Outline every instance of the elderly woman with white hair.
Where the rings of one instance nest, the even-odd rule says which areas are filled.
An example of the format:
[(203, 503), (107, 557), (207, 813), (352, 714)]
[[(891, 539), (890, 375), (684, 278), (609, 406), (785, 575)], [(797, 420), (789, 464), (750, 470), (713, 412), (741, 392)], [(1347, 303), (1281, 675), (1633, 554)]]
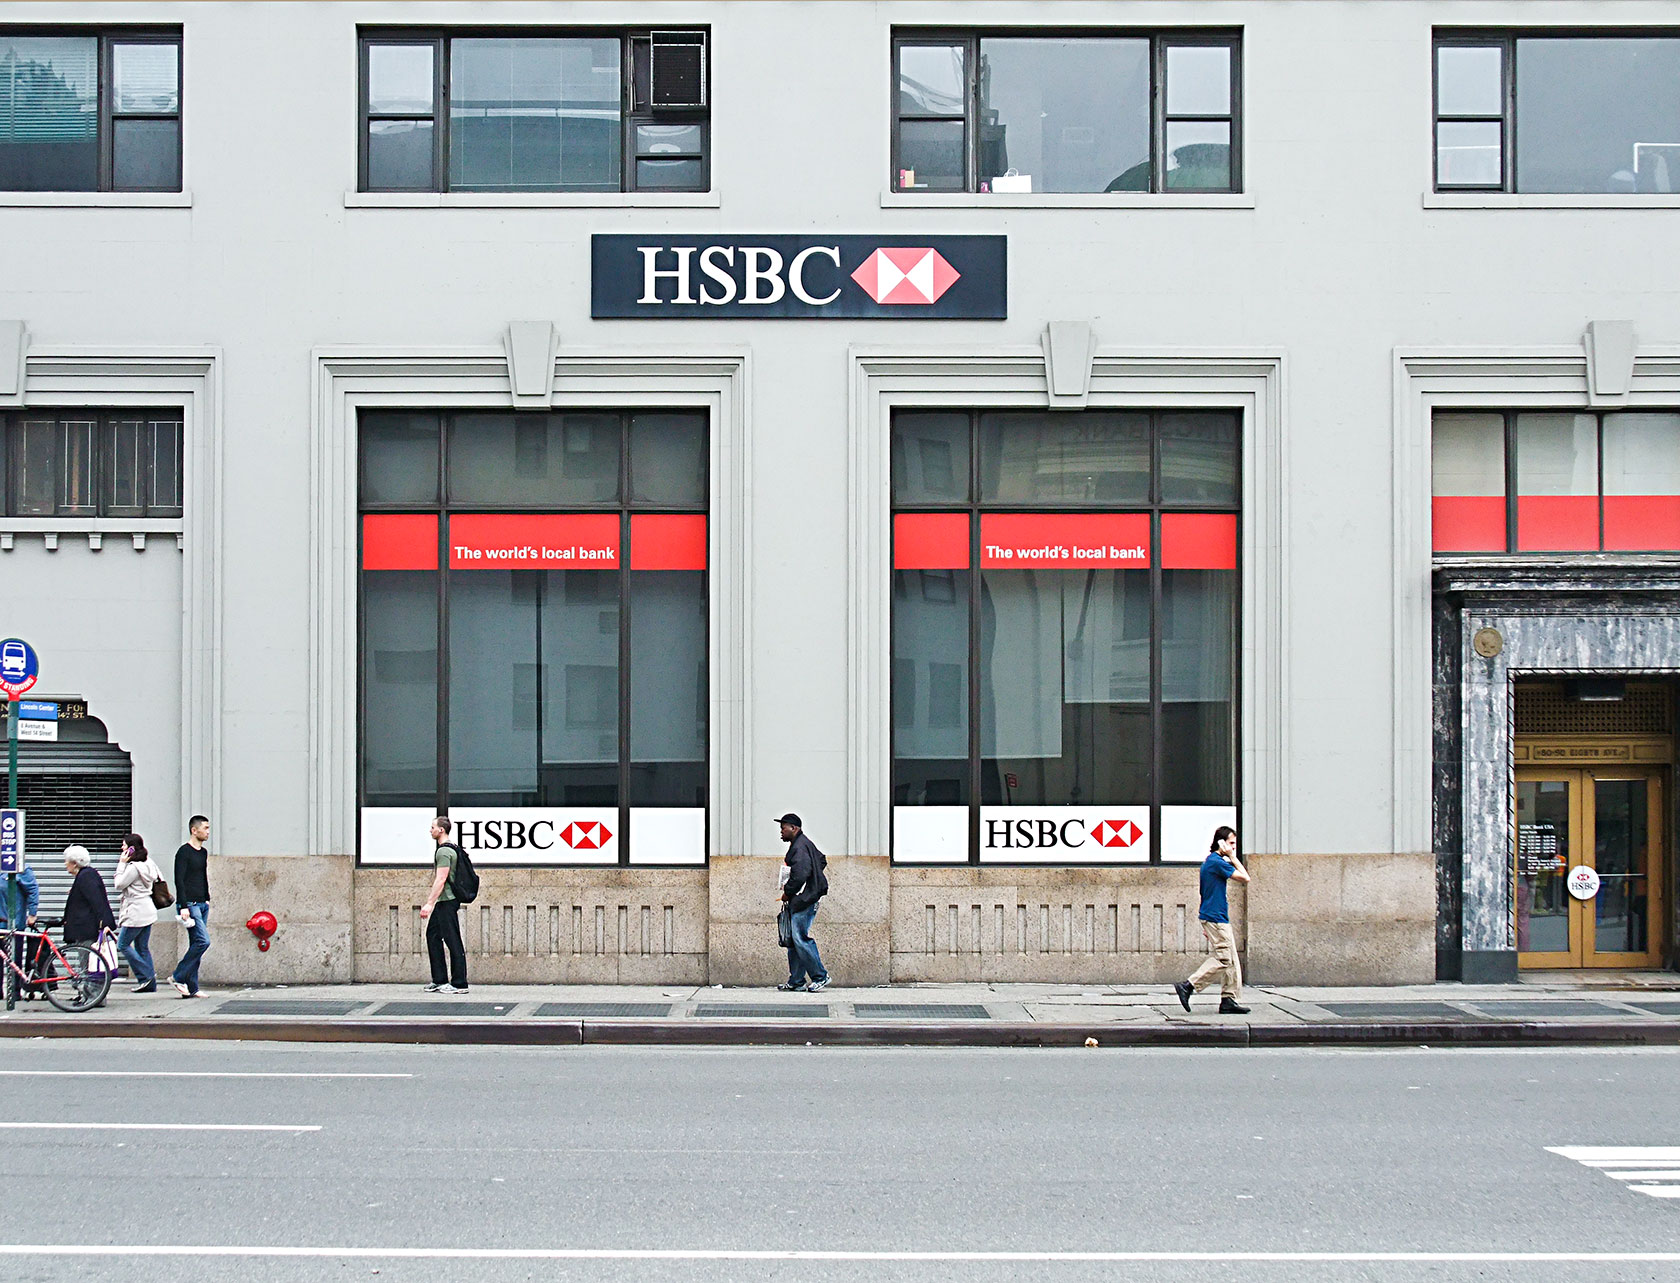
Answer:
[(65, 944), (87, 943), (91, 945), (97, 942), (102, 926), (115, 932), (116, 924), (103, 877), (93, 865), (88, 851), (83, 845), (73, 844), (64, 850), (65, 870), (73, 875), (73, 881), (64, 907), (62, 935)]

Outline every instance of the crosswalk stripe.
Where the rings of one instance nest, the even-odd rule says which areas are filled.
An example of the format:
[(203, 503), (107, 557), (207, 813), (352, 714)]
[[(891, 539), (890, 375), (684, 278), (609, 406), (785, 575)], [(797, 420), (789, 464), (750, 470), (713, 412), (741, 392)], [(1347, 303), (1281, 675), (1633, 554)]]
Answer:
[(1567, 1146), (1563, 1147), (1548, 1147), (1548, 1151), (1580, 1162), (1601, 1161), (1636, 1161), (1642, 1163), (1671, 1160), (1680, 1162), (1680, 1146), (1654, 1147), (1625, 1146), (1619, 1147), (1590, 1147)]
[(1675, 1180), (1680, 1180), (1680, 1170), (1615, 1170), (1604, 1172), (1613, 1179), (1625, 1181), (1656, 1182)]
[(1668, 1199), (1680, 1199), (1680, 1186), (1670, 1185), (1657, 1186), (1645, 1185), (1633, 1185), (1625, 1188), (1654, 1197)]
[(1573, 1160), (1622, 1184), (1622, 1188), (1651, 1197), (1663, 1199), (1680, 1199), (1680, 1147), (1646, 1146), (1628, 1146), (1616, 1147), (1564, 1146), (1547, 1147), (1547, 1151)]

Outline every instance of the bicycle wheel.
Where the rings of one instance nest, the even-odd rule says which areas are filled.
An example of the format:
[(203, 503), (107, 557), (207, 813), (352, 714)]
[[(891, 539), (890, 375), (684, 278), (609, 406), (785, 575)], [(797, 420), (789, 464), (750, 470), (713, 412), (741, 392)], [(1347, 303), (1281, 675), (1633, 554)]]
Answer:
[(65, 969), (46, 984), (46, 996), (55, 1007), (67, 1012), (79, 1012), (92, 1008), (105, 998), (111, 985), (111, 972), (105, 969), (90, 946), (82, 944), (64, 946), (61, 951)]

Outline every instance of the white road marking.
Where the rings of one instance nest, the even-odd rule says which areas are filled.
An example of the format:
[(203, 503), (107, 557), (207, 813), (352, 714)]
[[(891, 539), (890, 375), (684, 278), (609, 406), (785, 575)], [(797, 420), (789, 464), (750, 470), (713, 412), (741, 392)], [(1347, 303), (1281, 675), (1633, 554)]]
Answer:
[(0, 1070), (0, 1077), (127, 1077), (269, 1079), (408, 1079), (415, 1076), (409, 1073), (299, 1072), (174, 1071), (120, 1071), (90, 1070), (74, 1071), (52, 1070)]
[(1680, 1198), (1680, 1147), (1598, 1146), (1548, 1147), (1548, 1151), (1573, 1160), (1617, 1181), (1628, 1182), (1623, 1188), (1655, 1198)]
[(696, 1260), (858, 1262), (1100, 1263), (1193, 1262), (1214, 1263), (1680, 1263), (1680, 1251), (1475, 1252), (1382, 1251), (1063, 1251), (739, 1249), (321, 1247), (268, 1245), (182, 1245), (0, 1244), (0, 1256), (197, 1257), (512, 1260)]
[(54, 1130), (125, 1130), (174, 1132), (179, 1131), (261, 1131), (284, 1132), (316, 1132), (323, 1129), (320, 1125), (207, 1124), (199, 1123), (109, 1123), (87, 1122), (32, 1122), (0, 1122), (0, 1129), (10, 1130), (25, 1129)]

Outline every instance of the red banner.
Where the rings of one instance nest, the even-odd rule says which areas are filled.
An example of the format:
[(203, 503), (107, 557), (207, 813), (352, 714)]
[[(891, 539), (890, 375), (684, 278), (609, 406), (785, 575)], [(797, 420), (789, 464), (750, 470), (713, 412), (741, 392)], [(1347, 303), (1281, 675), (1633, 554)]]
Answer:
[(894, 517), (893, 565), (896, 570), (967, 569), (970, 564), (969, 518), (967, 514), (901, 514)]
[(981, 516), (981, 567), (989, 569), (1120, 568), (1148, 569), (1150, 562), (1150, 520), (1147, 514), (994, 514)]
[(703, 570), (707, 568), (707, 518), (703, 515), (644, 514), (631, 516), (630, 546), (630, 569), (635, 570)]
[(438, 518), (434, 515), (397, 514), (371, 515), (362, 518), (362, 566), (364, 570), (436, 570), (438, 565)]
[(449, 568), (454, 569), (492, 569), (610, 570), (619, 568), (620, 517), (608, 514), (527, 515), (505, 514), (452, 515), (449, 520)]
[(1432, 502), (1432, 546), (1436, 552), (1505, 552), (1507, 543), (1507, 513), (1505, 496), (1435, 496)]
[(1163, 569), (1235, 570), (1237, 566), (1237, 517), (1233, 514), (1209, 514), (1178, 513), (1162, 515), (1161, 564)]

